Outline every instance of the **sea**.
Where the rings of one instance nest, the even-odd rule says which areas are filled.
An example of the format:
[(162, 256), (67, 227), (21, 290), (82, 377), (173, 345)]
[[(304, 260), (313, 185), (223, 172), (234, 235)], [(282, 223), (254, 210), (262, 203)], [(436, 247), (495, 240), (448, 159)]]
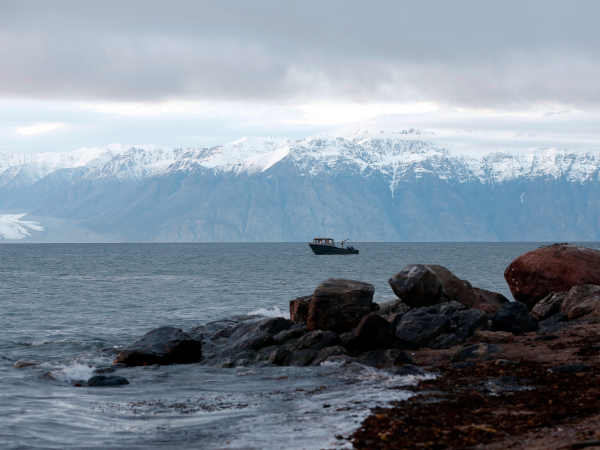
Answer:
[[(243, 314), (289, 317), (289, 300), (309, 294), (325, 279), (333, 277), (364, 281), (375, 285), (375, 302), (394, 297), (386, 280), (410, 263), (440, 264), (474, 285), (512, 297), (503, 277), (504, 270), (516, 256), (549, 243), (353, 243), (361, 254), (344, 256), (315, 256), (305, 243), (95, 244), (0, 244), (0, 447), (5, 449), (320, 449), (352, 448), (349, 438), (374, 407), (411, 397), (406, 387), (418, 382), (418, 378), (354, 364), (345, 366), (216, 368), (200, 364), (125, 368), (114, 373), (127, 379), (130, 385), (114, 387), (79, 387), (99, 369), (109, 367), (119, 350), (156, 327), (173, 326), (188, 330), (217, 319)], [(16, 361), (32, 361), (29, 367), (14, 367)], [(600, 249), (600, 243), (581, 243), (587, 247)]]

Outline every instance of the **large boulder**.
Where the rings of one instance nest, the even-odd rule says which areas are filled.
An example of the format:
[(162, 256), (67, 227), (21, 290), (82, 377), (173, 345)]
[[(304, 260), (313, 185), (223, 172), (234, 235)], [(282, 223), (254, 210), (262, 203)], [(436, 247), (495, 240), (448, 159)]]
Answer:
[(472, 308), (476, 298), (472, 286), (468, 281), (460, 279), (445, 267), (438, 265), (426, 265), (426, 267), (433, 271), (436, 274), (442, 285), (442, 298), (446, 301), (455, 301)]
[(402, 314), (411, 309), (407, 304), (403, 303), (400, 299), (396, 297), (396, 298), (384, 300), (385, 301), (378, 302), (379, 309), (375, 313), (388, 319), (393, 315), (398, 314)]
[(504, 331), (516, 334), (527, 332), (538, 331), (538, 321), (529, 311), (528, 307), (524, 304), (520, 302), (511, 302), (502, 305), (502, 306), (492, 317), (492, 331)]
[(590, 284), (600, 285), (600, 251), (578, 246), (566, 244), (555, 244), (550, 246), (542, 247), (519, 256), (506, 268), (504, 276), (515, 299), (520, 302), (524, 303), (531, 309), (543, 298), (554, 292), (568, 291), (574, 286)]
[(315, 290), (310, 303), (307, 325), (307, 330), (329, 330), (341, 333), (349, 331), (358, 325), (363, 316), (370, 314), (372, 305), (375, 288), (372, 284), (351, 280), (331, 278), (319, 285)]
[(487, 314), (493, 314), (500, 309), (501, 305), (510, 301), (502, 294), (487, 290), (475, 287), (473, 290), (475, 296), (475, 300), (471, 307), (473, 309), (484, 311)]
[(600, 286), (594, 285), (583, 285), (571, 288), (561, 304), (560, 309), (562, 313), (567, 314), (569, 320), (571, 320), (590, 315), (600, 316)]
[(412, 307), (423, 307), (432, 305), (438, 303), (443, 293), (443, 287), (441, 281), (434, 271), (422, 264), (414, 264), (406, 267), (389, 279), (388, 281), (395, 295), (399, 297), (404, 303)]
[(163, 327), (151, 331), (122, 351), (112, 364), (122, 363), (128, 366), (183, 364), (187, 364), (199, 362), (202, 357), (202, 343), (180, 329), (172, 327)]
[(313, 295), (308, 296), (300, 297), (290, 301), (290, 319), (294, 322), (307, 322), (308, 318), (310, 303)]
[(567, 295), (567, 292), (560, 292), (556, 293), (552, 293), (545, 297), (541, 300), (533, 307), (532, 312), (533, 316), (539, 321), (543, 321), (556, 314), (560, 312), (562, 303)]
[(426, 345), (431, 348), (448, 348), (462, 343), (476, 332), (483, 330), (487, 330), (489, 327), (487, 315), (484, 311), (469, 309), (457, 311), (450, 316), (452, 325), (452, 332), (441, 334)]

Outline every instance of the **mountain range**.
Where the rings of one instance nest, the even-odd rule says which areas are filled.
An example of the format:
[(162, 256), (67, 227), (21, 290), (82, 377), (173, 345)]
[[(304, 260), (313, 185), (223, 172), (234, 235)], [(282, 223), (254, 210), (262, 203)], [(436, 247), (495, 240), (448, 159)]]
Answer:
[[(0, 239), (45, 242), (230, 242), (307, 241), (317, 236), (366, 241), (600, 241), (600, 147), (574, 148), (538, 145), (544, 140), (532, 135), (495, 131), (433, 126), (439, 122), (463, 120), (467, 114), (448, 108), (428, 113), (405, 115), (385, 115), (301, 139), (247, 137), (213, 148), (173, 149), (158, 145), (110, 144), (67, 152), (27, 154), (0, 153)], [(547, 120), (555, 120), (555, 115), (547, 114)]]

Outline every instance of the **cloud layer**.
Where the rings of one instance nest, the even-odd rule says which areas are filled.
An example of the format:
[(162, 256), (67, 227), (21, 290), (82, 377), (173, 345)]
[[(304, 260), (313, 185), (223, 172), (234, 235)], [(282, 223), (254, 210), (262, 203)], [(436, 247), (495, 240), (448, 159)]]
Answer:
[(526, 110), (560, 105), (573, 109), (596, 109), (600, 104), (600, 34), (596, 21), (600, 14), (600, 3), (592, 1), (452, 1), (393, 2), (385, 1), (221, 1), (217, 2), (144, 0), (91, 2), (67, 1), (39, 2), (5, 1), (0, 6), (0, 99), (138, 102), (158, 102), (170, 100), (239, 101), (288, 105), (319, 102), (379, 103), (434, 102), (462, 108)]

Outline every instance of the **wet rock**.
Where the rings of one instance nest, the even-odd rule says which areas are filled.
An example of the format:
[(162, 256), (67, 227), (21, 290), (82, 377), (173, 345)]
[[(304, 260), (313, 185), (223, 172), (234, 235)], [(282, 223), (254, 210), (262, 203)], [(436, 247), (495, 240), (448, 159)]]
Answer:
[(128, 366), (137, 366), (157, 364), (163, 365), (178, 364), (188, 364), (198, 362), (202, 359), (202, 343), (180, 329), (171, 327), (163, 327), (151, 331), (122, 351), (113, 363), (122, 363)]
[(97, 368), (92, 372), (95, 374), (99, 375), (101, 374), (112, 373), (116, 372), (116, 368), (112, 367), (100, 367), (102, 368)]
[(243, 335), (232, 343), (223, 349), (220, 353), (222, 356), (233, 355), (240, 352), (249, 351), (257, 351), (265, 347), (271, 346), (275, 344), (275, 341), (272, 335), (265, 331), (257, 330)]
[(527, 332), (538, 331), (538, 320), (529, 312), (529, 308), (523, 303), (517, 302), (504, 303), (499, 310), (492, 316), (492, 331), (505, 331), (517, 334)]
[(347, 352), (345, 348), (341, 346), (334, 346), (321, 349), (311, 363), (312, 366), (316, 366), (320, 365), (323, 361), (327, 360), (332, 357), (337, 356), (346, 356)]
[[(189, 333), (194, 339), (204, 341), (209, 339), (221, 330), (229, 330), (244, 323), (244, 322), (256, 320), (255, 316), (239, 315), (215, 321), (209, 323), (192, 329)], [(221, 334), (227, 334), (226, 338), (230, 335), (225, 331)]]
[(272, 353), (276, 351), (279, 347), (278, 345), (271, 345), (273, 346), (264, 347), (258, 351), (257, 352), (254, 360), (257, 362), (264, 361), (268, 361)]
[(307, 325), (308, 330), (330, 330), (339, 333), (347, 332), (358, 325), (362, 317), (371, 313), (371, 306), (374, 293), (374, 285), (358, 281), (330, 278), (316, 288), (310, 303)]
[(321, 362), (321, 365), (337, 366), (342, 367), (356, 362), (356, 358), (343, 355), (335, 355), (327, 358)]
[(575, 319), (590, 315), (600, 316), (600, 286), (587, 284), (589, 285), (582, 285), (571, 288), (561, 304), (560, 311), (568, 316), (569, 320)]
[(285, 330), (277, 334), (274, 338), (276, 345), (283, 345), (288, 341), (293, 339), (297, 339), (301, 337), (308, 332), (305, 323), (302, 322), (295, 325), (301, 325), (299, 326), (292, 326), (289, 330)]
[(447, 333), (451, 331), (451, 321), (449, 317), (439, 314), (430, 314), (421, 309), (405, 313), (396, 329), (396, 336), (403, 341), (408, 342), (418, 347), (423, 347), (443, 333)]
[(567, 295), (567, 292), (558, 292), (556, 293), (552, 293), (545, 297), (541, 300), (533, 307), (532, 312), (533, 316), (540, 321), (545, 320), (554, 315), (560, 312), (561, 306), (564, 300)]
[(423, 375), (426, 373), (421, 369), (411, 364), (406, 364), (401, 366), (393, 368), (392, 371), (395, 375), (404, 376), (412, 375), (413, 376)]
[(396, 328), (385, 319), (377, 314), (371, 314), (362, 318), (357, 327), (352, 330), (350, 339), (346, 342), (346, 346), (353, 351), (366, 351), (378, 348), (386, 349), (394, 347), (394, 344), (397, 339), (396, 334)]
[(357, 355), (357, 362), (361, 364), (376, 367), (390, 367), (405, 364), (414, 364), (414, 361), (403, 351), (395, 349), (378, 349), (372, 350)]
[(291, 352), (295, 352), (304, 349), (309, 349), (318, 351), (324, 348), (338, 345), (340, 342), (340, 335), (332, 331), (327, 331), (315, 330), (308, 333), (296, 340), (288, 341), (283, 347)]
[(399, 297), (403, 302), (411, 307), (423, 307), (432, 305), (440, 301), (443, 291), (442, 283), (437, 275), (430, 269), (426, 266), (421, 264), (417, 264), (407, 266), (388, 280), (389, 283), (395, 295)]
[(572, 328), (572, 325), (568, 321), (568, 316), (562, 313), (558, 313), (543, 321), (539, 322), (539, 327), (536, 334), (544, 335), (557, 332), (568, 329)]
[(500, 352), (500, 348), (494, 345), (490, 344), (483, 343), (481, 344), (473, 345), (457, 350), (452, 356), (452, 361), (471, 361), (476, 360), (483, 361), (487, 361), (491, 359), (492, 355)]
[(125, 385), (129, 384), (128, 380), (122, 377), (118, 376), (110, 376), (98, 375), (91, 378), (87, 381), (87, 386), (100, 387), (118, 386)]
[(267, 361), (275, 365), (280, 366), (284, 365), (286, 361), (292, 353), (292, 351), (283, 347), (279, 347), (272, 352)]
[(299, 350), (292, 353), (286, 361), (286, 365), (293, 366), (306, 366), (310, 364), (315, 358), (319, 352), (315, 350), (307, 349), (302, 349), (304, 350)]
[(13, 367), (18, 368), (25, 368), (35, 366), (42, 364), (43, 363), (31, 360), (23, 359), (25, 360), (20, 360), (16, 361), (13, 365)]
[(506, 343), (514, 341), (514, 337), (513, 333), (501, 331), (491, 331), (483, 330), (474, 333), (474, 339), (479, 342), (486, 343), (497, 344), (502, 343)]
[(235, 330), (229, 337), (229, 341), (236, 341), (244, 337), (261, 331), (274, 336), (285, 330), (289, 329), (295, 324), (291, 321), (280, 317), (268, 318), (256, 322), (245, 324)]
[(442, 296), (445, 301), (454, 301), (462, 304), (470, 308), (475, 303), (475, 294), (471, 285), (468, 281), (460, 279), (445, 267), (438, 265), (424, 265), (436, 274), (442, 285)]
[(590, 284), (600, 285), (600, 251), (569, 244), (555, 244), (555, 245), (539, 248), (518, 257), (506, 268), (504, 276), (515, 299), (526, 304), (531, 309), (542, 299), (552, 293), (568, 291), (574, 286)]
[(503, 294), (479, 288), (472, 288), (475, 296), (475, 300), (471, 308), (483, 311), (487, 314), (493, 314), (499, 310), (502, 304), (510, 302)]
[(454, 301), (451, 301), (446, 303), (442, 303), (432, 306), (423, 309), (428, 313), (433, 314), (441, 314), (446, 316), (451, 317), (460, 311), (464, 311), (469, 309), (469, 307), (458, 302)]
[(451, 315), (452, 327), (452, 332), (442, 334), (431, 341), (427, 346), (431, 348), (448, 348), (462, 343), (476, 332), (482, 330), (487, 330), (489, 326), (487, 316), (485, 312), (478, 310), (465, 310), (457, 311)]
[(307, 322), (308, 320), (309, 308), (312, 297), (312, 295), (300, 297), (290, 301), (290, 317), (291, 321), (296, 322)]
[(590, 367), (586, 365), (580, 364), (568, 364), (566, 365), (555, 366), (549, 370), (555, 373), (577, 373), (589, 371)]

